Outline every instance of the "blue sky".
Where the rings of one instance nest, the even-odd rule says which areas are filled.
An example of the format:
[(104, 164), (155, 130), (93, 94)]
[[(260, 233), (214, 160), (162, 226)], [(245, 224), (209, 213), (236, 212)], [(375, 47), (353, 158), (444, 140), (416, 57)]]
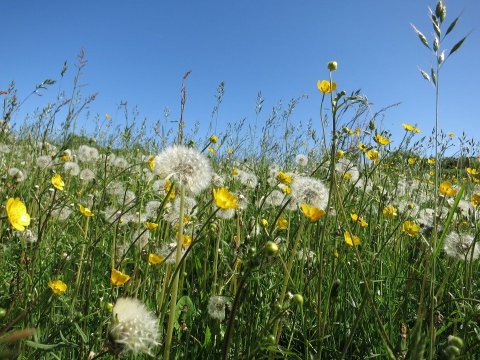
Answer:
[[(10, 81), (14, 80), (21, 100), (38, 83), (47, 78), (59, 79), (59, 73), (65, 60), (70, 64), (69, 76), (53, 86), (44, 97), (29, 98), (14, 120), (21, 124), (27, 112), (54, 99), (60, 89), (70, 89), (75, 60), (80, 48), (84, 49), (88, 62), (81, 80), (83, 94), (100, 93), (89, 109), (92, 114), (112, 114), (114, 121), (123, 120), (117, 105), (123, 100), (127, 100), (130, 108), (137, 106), (142, 120), (145, 116), (151, 123), (162, 117), (166, 106), (171, 110), (171, 120), (178, 120), (181, 78), (187, 70), (193, 70), (187, 81), (188, 99), (185, 116), (188, 128), (198, 121), (206, 133), (216, 101), (214, 96), (219, 82), (225, 81), (225, 95), (219, 111), (217, 132), (224, 129), (224, 124), (246, 118), (247, 123), (255, 123), (255, 99), (260, 90), (265, 100), (263, 114), (257, 119), (260, 127), (272, 107), (280, 101), (286, 105), (291, 98), (308, 95), (296, 108), (292, 120), (305, 122), (312, 118), (318, 128), (318, 110), (321, 97), (316, 88), (316, 80), (328, 77), (326, 63), (335, 59), (340, 66), (334, 76), (339, 88), (350, 92), (360, 88), (373, 104), (373, 112), (398, 101), (403, 104), (387, 111), (382, 126), (401, 136), (401, 122), (417, 123), (425, 135), (430, 133), (434, 123), (434, 89), (419, 75), (418, 66), (428, 69), (434, 60), (418, 40), (409, 23), (414, 23), (430, 40), (433, 32), (428, 17), (428, 6), (434, 7), (436, 2), (427, 0), (405, 1), (323, 1), (283, 0), (127, 1), (113, 0), (91, 1), (34, 1), (18, 0), (5, 3), (0, 14), (3, 32), (0, 56), (0, 90), (7, 88)], [(480, 46), (477, 17), (480, 12), (480, 0), (451, 0), (447, 2), (447, 24), (463, 11), (461, 20), (444, 45), (447, 49), (468, 32), (473, 31), (460, 51), (446, 62), (441, 74), (441, 92), (440, 125), (442, 129), (460, 134), (463, 130), (475, 138), (480, 129), (476, 100), (480, 74), (477, 63), (480, 56)], [(80, 117), (79, 122), (88, 127), (86, 118)]]

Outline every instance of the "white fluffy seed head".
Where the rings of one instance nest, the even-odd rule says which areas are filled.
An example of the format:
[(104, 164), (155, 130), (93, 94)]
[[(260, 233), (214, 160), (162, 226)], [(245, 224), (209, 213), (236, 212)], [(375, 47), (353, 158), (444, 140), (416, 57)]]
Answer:
[(161, 177), (170, 179), (184, 186), (187, 191), (195, 195), (199, 193), (210, 185), (212, 177), (212, 170), (208, 158), (197, 150), (181, 145), (176, 145), (163, 150), (155, 159), (155, 165), (154, 172)]

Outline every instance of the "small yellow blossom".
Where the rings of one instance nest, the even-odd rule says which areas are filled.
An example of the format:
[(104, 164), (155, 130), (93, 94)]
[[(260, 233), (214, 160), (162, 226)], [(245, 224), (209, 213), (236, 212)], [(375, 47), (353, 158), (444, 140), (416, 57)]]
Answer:
[(372, 149), (368, 151), (367, 151), (366, 155), (368, 159), (369, 159), (376, 162), (377, 161), (379, 160), (379, 155), (378, 151)]
[(150, 222), (146, 222), (144, 223), (145, 227), (149, 230), (153, 230), (156, 229), (159, 225), (158, 223)]
[(470, 203), (475, 207), (479, 207), (480, 205), (480, 192), (476, 192), (478, 193), (473, 194), (470, 199)]
[(363, 228), (364, 228), (368, 227), (368, 223), (361, 217), (357, 214), (355, 213), (353, 213), (350, 215), (352, 220), (353, 221), (357, 223)]
[(268, 220), (264, 218), (263, 217), (260, 221), (260, 225), (265, 228), (268, 226)]
[(349, 172), (345, 172), (343, 176), (344, 179), (348, 181), (349, 180), (352, 178), (352, 174)]
[(361, 129), (360, 128), (356, 128), (355, 130), (355, 134), (358, 138), (361, 134)]
[(343, 132), (349, 135), (353, 135), (354, 134), (353, 130), (349, 129), (351, 128), (345, 127), (342, 129)]
[(80, 211), (84, 216), (89, 217), (93, 216), (94, 215), (90, 209), (85, 207), (80, 204), (79, 203), (79, 207)]
[(114, 268), (113, 267), (111, 273), (110, 282), (115, 286), (121, 286), (130, 280), (130, 276), (121, 272), (122, 271), (117, 270)]
[(468, 167), (465, 169), (468, 174), (474, 176), (479, 175), (480, 173), (477, 169)]
[(414, 165), (416, 163), (417, 159), (413, 157), (409, 157), (408, 160), (407, 159), (409, 165)]
[(292, 176), (285, 173), (281, 171), (279, 171), (277, 175), (277, 180), (282, 183), (285, 184), (291, 184), (292, 180)]
[(445, 181), (440, 184), (439, 189), (440, 194), (451, 197), (455, 196), (457, 192), (457, 189), (452, 188), (452, 183), (448, 182), (449, 181)]
[(208, 147), (207, 150), (208, 151), (212, 154), (215, 155), (216, 153), (216, 149), (212, 147)]
[(289, 195), (287, 194), (291, 194), (291, 190), (292, 191), (290, 187), (284, 184), (279, 184), (280, 189), (283, 193)]
[(30, 216), (27, 212), (25, 204), (18, 198), (9, 198), (6, 203), (6, 210), (8, 219), (13, 228), (19, 231), (24, 231), (26, 226), (30, 225), (30, 220), (31, 222)]
[(325, 94), (330, 93), (335, 90), (336, 90), (337, 84), (334, 82), (331, 83), (331, 85), (329, 80), (318, 80), (317, 85), (318, 90), (322, 93)]
[(345, 243), (349, 245), (350, 246), (356, 246), (360, 244), (361, 242), (359, 237), (352, 234), (348, 231), (345, 231), (344, 236)]
[(233, 168), (232, 170), (232, 174), (233, 176), (237, 176), (239, 174), (239, 170), (237, 168)]
[(105, 115), (105, 119), (109, 120), (110, 118), (111, 120), (111, 115), (107, 113)]
[(225, 209), (234, 209), (238, 207), (238, 205), (237, 200), (238, 200), (237, 196), (233, 195), (228, 189), (224, 188), (219, 188), (217, 189), (213, 189), (213, 195), (215, 203), (218, 208)]
[(436, 161), (435, 158), (430, 158), (428, 159), (427, 160), (427, 164), (432, 165), (434, 165)]
[(149, 171), (153, 171), (155, 167), (155, 160), (156, 156), (155, 155), (151, 155), (153, 156), (150, 156), (147, 163), (148, 167), (151, 170)]
[(361, 142), (358, 144), (358, 148), (361, 152), (366, 153), (368, 150), (368, 146)]
[(51, 181), (52, 185), (58, 190), (63, 192), (65, 184), (60, 174), (56, 174), (51, 179)]
[(67, 289), (67, 286), (63, 281), (59, 280), (50, 280), (48, 284), (52, 291), (55, 295), (61, 295), (65, 293)]
[(397, 208), (391, 205), (388, 206), (383, 208), (383, 214), (387, 217), (392, 218), (397, 216)]
[(164, 257), (160, 255), (158, 255), (154, 253), (150, 253), (148, 257), (148, 261), (150, 265), (159, 265), (164, 261)]
[(280, 217), (277, 221), (277, 223), (276, 223), (279, 229), (284, 230), (286, 230), (288, 227), (288, 220), (283, 217)]
[(71, 157), (66, 153), (65, 153), (60, 157), (61, 161), (66, 162), (71, 160)]
[(453, 138), (455, 134), (453, 133), (455, 132), (449, 132), (448, 135), (450, 138)]
[(344, 157), (345, 155), (343, 154), (345, 154), (343, 150), (338, 150), (336, 154), (336, 158), (339, 159), (345, 158)]
[(402, 125), (405, 130), (408, 131), (418, 133), (422, 132), (420, 130), (420, 129), (415, 126), (405, 123), (402, 124)]
[(303, 213), (308, 219), (314, 222), (318, 221), (321, 218), (326, 214), (324, 210), (321, 209), (314, 206), (311, 206), (307, 204), (304, 203), (300, 205), (300, 206)]
[(218, 141), (218, 136), (214, 135), (211, 135), (209, 141), (210, 139), (210, 143), (216, 144)]
[(227, 150), (228, 155), (232, 155), (233, 153), (233, 148), (229, 147)]
[(173, 186), (172, 188), (172, 182), (168, 178), (165, 182), (164, 186), (164, 190), (166, 194), (170, 194), (168, 196), (168, 200), (174, 199), (176, 195), (176, 190)]
[(182, 248), (187, 248), (191, 245), (192, 241), (193, 240), (191, 236), (184, 234), (182, 236)]
[(391, 143), (391, 141), (390, 139), (379, 134), (376, 134), (374, 138), (374, 141), (378, 143), (380, 145), (387, 145)]
[(405, 221), (402, 225), (402, 231), (405, 232), (408, 236), (413, 237), (414, 237), (418, 236), (420, 229), (419, 225), (414, 222), (410, 221)]

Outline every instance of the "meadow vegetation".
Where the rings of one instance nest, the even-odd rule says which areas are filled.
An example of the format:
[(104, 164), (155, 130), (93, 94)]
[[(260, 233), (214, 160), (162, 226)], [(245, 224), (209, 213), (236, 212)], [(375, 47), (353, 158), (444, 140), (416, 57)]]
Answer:
[[(263, 98), (259, 92), (256, 105), (257, 122), (263, 124), (259, 131), (248, 131), (243, 121), (228, 125), (226, 132), (200, 137), (197, 128), (184, 132), (183, 111), (186, 104), (186, 73), (182, 87), (182, 117), (173, 129), (167, 111), (164, 120), (153, 125), (139, 121), (124, 103), (125, 124), (115, 131), (110, 115), (98, 116), (93, 137), (77, 126), (96, 95), (83, 96), (78, 85), (86, 63), (84, 53), (80, 53), (73, 88), (26, 119), (23, 125), (10, 126), (25, 100), (19, 100), (14, 84), (2, 92), (3, 110), (0, 125), (0, 158), (2, 203), (0, 229), (0, 359), (112, 359), (116, 358), (201, 359), (424, 359), (474, 359), (480, 352), (479, 216), (480, 196), (480, 152), (476, 140), (441, 131), (437, 120), (433, 133), (409, 121), (398, 125), (404, 133), (402, 141), (392, 142), (392, 135), (378, 120), (389, 111), (373, 112), (367, 98), (357, 91), (346, 92), (335, 81), (336, 71), (348, 71), (332, 60), (324, 69), (324, 80), (318, 80), (320, 132), (315, 124), (297, 125), (293, 119), (295, 107), (303, 98), (292, 99), (286, 108), (274, 107), (268, 115), (263, 110)], [(440, 0), (429, 16), (435, 34), (431, 42), (414, 26), (415, 33), (436, 59), (436, 66), (420, 74), (432, 84), (438, 105), (441, 66), (463, 43), (464, 37), (445, 52), (441, 46), (459, 19), (446, 23), (446, 7)], [(56, 81), (48, 79), (35, 87), (30, 96), (49, 90)], [(218, 114), (225, 86), (220, 83), (212, 119)], [(59, 76), (69, 71), (66, 63)]]

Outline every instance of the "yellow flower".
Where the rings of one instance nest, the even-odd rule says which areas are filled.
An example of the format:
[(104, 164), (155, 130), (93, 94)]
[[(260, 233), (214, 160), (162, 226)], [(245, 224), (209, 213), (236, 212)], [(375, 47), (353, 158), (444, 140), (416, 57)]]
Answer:
[(466, 172), (470, 175), (474, 176), (479, 174), (479, 171), (477, 169), (468, 167), (466, 168)]
[(227, 150), (228, 155), (232, 155), (233, 153), (233, 148), (229, 147)]
[(455, 196), (457, 192), (457, 189), (452, 188), (452, 184), (450, 182), (446, 181), (445, 181), (440, 184), (439, 189), (440, 194), (451, 197)]
[(383, 214), (387, 217), (392, 218), (397, 216), (397, 208), (394, 208), (396, 207), (389, 205), (391, 206), (384, 207), (383, 212)]
[(402, 231), (405, 232), (408, 236), (413, 237), (414, 237), (418, 236), (420, 229), (419, 225), (414, 222), (410, 221), (405, 221), (402, 225)]
[(216, 150), (212, 147), (208, 147), (207, 149), (211, 154), (215, 155), (216, 154)]
[(402, 125), (405, 130), (407, 131), (419, 133), (421, 132), (420, 129), (415, 126), (405, 123), (402, 124)]
[(59, 280), (50, 280), (48, 284), (52, 291), (55, 295), (61, 295), (65, 293), (67, 289), (67, 286), (63, 281)]
[(80, 204), (79, 203), (79, 208), (81, 213), (85, 216), (88, 217), (92, 217), (94, 215), (90, 209), (85, 207)]
[(337, 86), (335, 82), (332, 82), (331, 85), (329, 80), (318, 80), (317, 85), (318, 90), (321, 92), (325, 94), (330, 93), (335, 90)]
[(379, 134), (376, 134), (374, 138), (374, 141), (378, 143), (380, 145), (387, 145), (391, 143), (391, 141), (390, 139)]
[(368, 227), (368, 223), (361, 217), (357, 215), (359, 214), (353, 213), (351, 215), (352, 222), (353, 221), (357, 223), (363, 228), (364, 228)]
[(239, 199), (228, 190), (229, 189), (223, 188), (219, 188), (217, 189), (213, 189), (213, 195), (215, 203), (218, 208), (225, 209), (234, 209), (238, 207), (237, 200)]
[(349, 172), (345, 172), (343, 176), (344, 179), (348, 181), (352, 178), (352, 174)]
[(288, 227), (288, 220), (283, 217), (280, 217), (277, 221), (277, 225), (279, 229), (284, 230), (286, 230)]
[(263, 217), (260, 221), (260, 225), (265, 228), (268, 226), (268, 220), (264, 218)]
[(191, 245), (192, 241), (192, 237), (188, 235), (184, 234), (183, 233), (182, 240), (182, 248), (187, 248)]
[(114, 268), (113, 267), (111, 273), (110, 282), (115, 286), (121, 286), (130, 280), (130, 276), (121, 272), (122, 271), (117, 270)]
[(347, 134), (352, 135), (354, 134), (353, 130), (349, 129), (351, 128), (345, 127), (341, 130), (343, 130), (343, 132)]
[(105, 115), (105, 119), (109, 120), (110, 118), (111, 120), (111, 115), (107, 113)]
[(361, 129), (360, 128), (356, 128), (355, 130), (355, 134), (358, 138), (361, 134)]
[(344, 157), (344, 151), (342, 150), (338, 150), (336, 154), (336, 158), (339, 159), (345, 158)]
[(176, 191), (174, 187), (172, 189), (172, 183), (169, 178), (165, 182), (164, 186), (164, 190), (166, 194), (169, 194), (168, 199), (174, 199), (176, 195)]
[(163, 256), (152, 253), (150, 253), (148, 257), (148, 260), (149, 264), (154, 265), (159, 265), (164, 261), (164, 257)]
[(285, 173), (281, 171), (279, 171), (277, 175), (277, 180), (282, 183), (285, 184), (291, 184), (292, 180), (292, 176)]
[(59, 158), (64, 162), (66, 162), (71, 160), (70, 156), (66, 153), (65, 153)]
[(158, 223), (149, 222), (145, 222), (144, 224), (145, 226), (148, 230), (152, 230), (156, 229), (159, 225)]
[(279, 184), (280, 189), (283, 193), (289, 195), (287, 194), (291, 194), (291, 190), (292, 191), (290, 187), (284, 184)]
[(368, 159), (372, 160), (373, 161), (378, 161), (379, 159), (379, 155), (378, 151), (372, 149), (368, 151), (367, 151), (366, 155)]
[(303, 213), (308, 219), (314, 222), (318, 221), (321, 218), (326, 214), (325, 211), (314, 206), (311, 206), (307, 204), (304, 203), (300, 205), (300, 206)]
[(155, 166), (155, 160), (156, 156), (155, 155), (151, 155), (153, 156), (150, 156), (147, 162), (148, 168), (152, 171), (154, 170)]
[(51, 182), (52, 184), (57, 190), (62, 191), (64, 190), (65, 183), (64, 182), (62, 179), (60, 174), (56, 174), (51, 178)]
[(451, 139), (452, 138), (454, 137), (454, 132), (449, 132), (448, 135)]
[(344, 236), (345, 243), (349, 245), (350, 246), (356, 246), (360, 244), (361, 242), (359, 237), (357, 236), (352, 235), (349, 231), (345, 231)]
[(411, 158), (407, 158), (409, 159), (407, 160), (409, 165), (414, 165), (416, 163), (417, 159), (413, 157), (409, 157)]
[(30, 216), (27, 212), (25, 204), (18, 198), (9, 198), (6, 203), (6, 210), (8, 218), (11, 224), (16, 230), (20, 231), (24, 231), (26, 226), (30, 225)]
[(360, 142), (358, 145), (359, 150), (364, 153), (368, 151), (368, 149), (367, 145), (364, 145), (366, 144)]
[(470, 203), (475, 207), (479, 207), (480, 205), (480, 193), (476, 193), (472, 195), (470, 199)]
[(427, 160), (427, 164), (431, 165), (435, 164), (436, 161), (435, 158), (430, 158), (428, 159)]
[(239, 174), (239, 170), (237, 168), (233, 168), (232, 170), (232, 174), (233, 176), (237, 176)]
[(210, 139), (210, 142), (214, 144), (217, 143), (218, 139), (219, 138), (215, 135), (211, 135), (209, 141)]

